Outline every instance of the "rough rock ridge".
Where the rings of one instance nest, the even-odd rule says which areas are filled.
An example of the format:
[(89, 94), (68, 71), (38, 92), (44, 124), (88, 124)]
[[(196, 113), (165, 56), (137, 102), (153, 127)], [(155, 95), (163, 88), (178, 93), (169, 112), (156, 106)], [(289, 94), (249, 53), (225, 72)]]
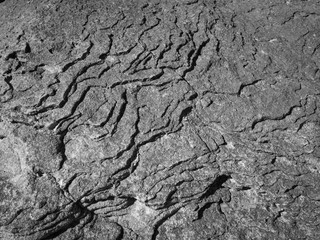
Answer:
[(7, 240), (95, 240), (250, 240), (320, 240), (320, 125), (319, 110), (320, 100), (320, 1), (316, 0), (70, 0), (1, 0), (0, 5), (0, 239)]

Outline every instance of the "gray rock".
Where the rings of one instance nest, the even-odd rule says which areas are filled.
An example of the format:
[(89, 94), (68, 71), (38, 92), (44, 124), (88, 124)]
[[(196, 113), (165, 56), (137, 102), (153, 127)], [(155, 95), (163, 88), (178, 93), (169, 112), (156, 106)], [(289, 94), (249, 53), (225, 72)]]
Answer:
[(257, 0), (233, 1), (188, 0), (72, 1), (45, 0), (15, 1), (0, 1), (0, 239), (7, 240), (81, 239), (140, 240), (193, 240), (212, 239), (223, 240), (320, 239), (320, 127), (319, 122), (320, 70), (320, 1), (284, 0), (262, 1)]

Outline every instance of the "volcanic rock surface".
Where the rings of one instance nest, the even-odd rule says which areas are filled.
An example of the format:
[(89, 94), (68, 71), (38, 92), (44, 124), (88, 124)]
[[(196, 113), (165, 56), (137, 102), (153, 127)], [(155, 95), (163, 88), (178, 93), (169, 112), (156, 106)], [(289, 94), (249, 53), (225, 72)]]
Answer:
[(72, 0), (1, 0), (0, 5), (0, 239), (7, 240), (132, 240), (272, 240), (320, 240), (320, 235), (320, 36), (320, 1), (310, 0)]

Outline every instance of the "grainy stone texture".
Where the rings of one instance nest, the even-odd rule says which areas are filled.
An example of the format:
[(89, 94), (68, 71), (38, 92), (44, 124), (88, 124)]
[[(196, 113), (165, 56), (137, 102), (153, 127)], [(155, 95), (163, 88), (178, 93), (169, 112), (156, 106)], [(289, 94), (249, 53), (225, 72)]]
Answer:
[(320, 240), (320, 100), (320, 0), (303, 0), (112, 0), (1, 0), (0, 5), (0, 240), (38, 240), (42, 239), (69, 240), (130, 240), (247, 240), (303, 240)]

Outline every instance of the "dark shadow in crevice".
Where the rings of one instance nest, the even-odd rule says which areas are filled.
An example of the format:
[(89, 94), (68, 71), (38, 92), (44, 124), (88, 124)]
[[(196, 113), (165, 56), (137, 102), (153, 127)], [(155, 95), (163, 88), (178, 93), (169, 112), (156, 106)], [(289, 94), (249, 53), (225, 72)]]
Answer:
[(187, 117), (192, 111), (193, 107), (192, 109), (192, 106), (189, 106), (183, 110), (182, 111), (179, 118), (179, 122), (181, 122), (183, 118)]
[(207, 198), (212, 195), (219, 189), (223, 188), (223, 184), (229, 179), (232, 177), (229, 175), (224, 174), (219, 176), (214, 180), (214, 182), (210, 184), (206, 191), (204, 193), (200, 198), (200, 200)]
[(202, 207), (198, 210), (198, 215), (197, 219), (202, 219), (203, 217), (203, 215), (206, 209), (208, 209), (212, 206), (213, 202), (209, 202), (207, 203)]

